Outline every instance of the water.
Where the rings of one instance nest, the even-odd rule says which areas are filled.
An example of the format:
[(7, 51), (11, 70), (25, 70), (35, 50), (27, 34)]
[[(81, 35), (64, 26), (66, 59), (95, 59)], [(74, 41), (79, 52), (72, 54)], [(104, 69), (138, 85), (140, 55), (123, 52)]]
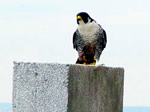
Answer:
[(11, 103), (0, 103), (0, 112), (12, 112), (12, 107)]
[(124, 110), (123, 112), (150, 112), (150, 107), (124, 107), (123, 111)]
[[(124, 107), (123, 112), (150, 112), (150, 107)], [(12, 107), (11, 103), (0, 103), (0, 112), (12, 112)]]

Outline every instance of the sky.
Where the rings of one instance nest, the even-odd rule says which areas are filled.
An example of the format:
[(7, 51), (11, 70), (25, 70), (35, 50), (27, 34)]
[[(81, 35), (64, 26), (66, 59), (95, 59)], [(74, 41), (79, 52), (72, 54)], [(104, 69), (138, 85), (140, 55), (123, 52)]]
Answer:
[(125, 70), (124, 93), (124, 106), (150, 106), (150, 73), (149, 69), (150, 65), (150, 43), (149, 45), (150, 37), (150, 6), (149, 8), (150, 0), (94, 0), (90, 1), (84, 0), (77, 0), (73, 1), (69, 0), (64, 0), (62, 1), (56, 0), (0, 0), (0, 68), (0, 102), (12, 102), (12, 89), (13, 81), (12, 83), (13, 73), (13, 61), (22, 62), (42, 62), (55, 63), (74, 64), (77, 58), (77, 52), (73, 48), (72, 42), (72, 38), (73, 34), (77, 27), (76, 20), (76, 14), (83, 11), (88, 12), (90, 16), (94, 19), (106, 30), (108, 43), (101, 56), (100, 62), (97, 63), (97, 65), (101, 64), (105, 64), (105, 66), (118, 67), (123, 67)]

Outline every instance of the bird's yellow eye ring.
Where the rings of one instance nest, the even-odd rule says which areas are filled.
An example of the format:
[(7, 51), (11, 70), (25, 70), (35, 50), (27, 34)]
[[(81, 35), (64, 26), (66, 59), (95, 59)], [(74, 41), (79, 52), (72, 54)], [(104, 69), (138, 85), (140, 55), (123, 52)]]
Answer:
[(81, 16), (77, 16), (77, 19), (81, 20), (83, 18)]

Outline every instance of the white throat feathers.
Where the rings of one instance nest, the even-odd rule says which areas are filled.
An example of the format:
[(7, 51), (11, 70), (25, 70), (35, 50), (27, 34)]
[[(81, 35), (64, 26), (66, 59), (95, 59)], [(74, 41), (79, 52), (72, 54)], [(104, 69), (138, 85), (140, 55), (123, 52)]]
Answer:
[(85, 36), (90, 36), (94, 35), (97, 31), (101, 30), (101, 26), (96, 23), (95, 21), (89, 22), (86, 23), (86, 24), (82, 21), (81, 20), (79, 26), (78, 24), (78, 29), (81, 34)]
[(86, 23), (86, 24), (82, 21), (79, 22), (81, 23), (77, 26), (79, 27), (77, 28), (80, 33), (83, 37), (83, 39), (87, 42), (93, 42), (91, 41), (95, 40), (96, 36), (96, 33), (100, 31), (102, 29), (100, 25), (98, 25), (95, 21), (89, 22)]

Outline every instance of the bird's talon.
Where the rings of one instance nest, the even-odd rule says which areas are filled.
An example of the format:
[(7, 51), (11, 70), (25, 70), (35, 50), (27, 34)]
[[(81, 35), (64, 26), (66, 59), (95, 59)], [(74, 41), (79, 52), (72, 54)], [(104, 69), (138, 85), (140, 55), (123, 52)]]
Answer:
[(83, 65), (87, 65), (86, 61), (85, 63), (84, 61)]
[(90, 65), (95, 65), (97, 63), (93, 62), (95, 63), (90, 63)]

